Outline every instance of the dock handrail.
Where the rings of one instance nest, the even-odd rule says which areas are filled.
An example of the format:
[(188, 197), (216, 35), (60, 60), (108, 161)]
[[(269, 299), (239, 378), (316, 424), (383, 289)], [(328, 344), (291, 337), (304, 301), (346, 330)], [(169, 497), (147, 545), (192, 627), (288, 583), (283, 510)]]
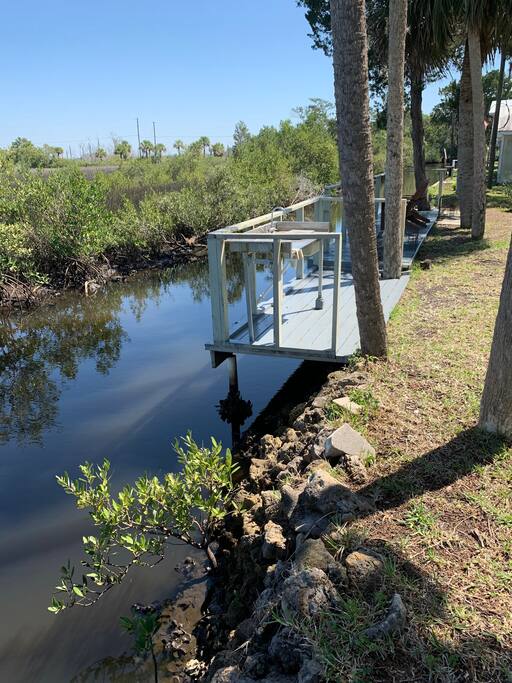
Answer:
[[(297, 240), (312, 240), (319, 241), (323, 244), (325, 240), (333, 240), (335, 245), (331, 345), (330, 354), (335, 357), (339, 339), (339, 296), (341, 273), (342, 234), (333, 232), (301, 231), (300, 235), (292, 231), (268, 233), (238, 233), (217, 231), (208, 235), (208, 242), (210, 270), (210, 291), (213, 311), (214, 331), (214, 342), (220, 344), (228, 341), (230, 335), (227, 312), (226, 261), (226, 245), (233, 243), (241, 243), (254, 242), (256, 250), (258, 242), (272, 242), (273, 315), (274, 345), (276, 350), (281, 348), (282, 335), (283, 257), (282, 243)], [(246, 289), (246, 300), (248, 316), (248, 327), (251, 342), (254, 336), (253, 318), (255, 293), (252, 285)], [(319, 264), (319, 282), (323, 272), (323, 264)], [(319, 283), (319, 297), (321, 300), (320, 287)], [(253, 278), (247, 279), (252, 283)], [(324, 250), (320, 249), (322, 256)]]

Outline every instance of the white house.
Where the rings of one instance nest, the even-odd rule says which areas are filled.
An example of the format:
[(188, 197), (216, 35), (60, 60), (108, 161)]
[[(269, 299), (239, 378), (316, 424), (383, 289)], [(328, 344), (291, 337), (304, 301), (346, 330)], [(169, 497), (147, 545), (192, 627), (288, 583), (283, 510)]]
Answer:
[[(512, 182), (512, 100), (501, 100), (497, 141), (499, 152), (499, 159), (497, 177), (498, 183), (503, 183)], [(493, 117), (496, 109), (496, 102), (492, 101), (489, 113)]]

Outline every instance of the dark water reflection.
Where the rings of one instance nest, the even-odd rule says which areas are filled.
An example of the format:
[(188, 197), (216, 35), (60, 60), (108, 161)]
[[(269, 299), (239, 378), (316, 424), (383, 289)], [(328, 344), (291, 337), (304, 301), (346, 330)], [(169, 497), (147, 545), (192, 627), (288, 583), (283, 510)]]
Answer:
[[(81, 536), (88, 530), (88, 521), (56, 485), (55, 474), (65, 470), (76, 472), (77, 465), (87, 459), (99, 462), (106, 455), (112, 462), (115, 484), (131, 480), (143, 472), (160, 473), (177, 467), (170, 443), (191, 428), (196, 440), (208, 441), (211, 434), (229, 445), (233, 426), (225, 414), (228, 383), (226, 366), (212, 371), (203, 343), (210, 338), (210, 311), (207, 264), (203, 261), (113, 286), (91, 299), (65, 295), (53, 306), (0, 321), (0, 476), (2, 499), (0, 510), (0, 579), (2, 599), (2, 616), (0, 628), (0, 681), (69, 681), (72, 676), (102, 657), (119, 654), (129, 645), (119, 628), (119, 619), (135, 601), (150, 601), (168, 596), (178, 583), (174, 566), (188, 551), (177, 547), (171, 558), (151, 571), (135, 573), (128, 583), (91, 609), (71, 611), (55, 618), (45, 610), (62, 560), (79, 560)], [(299, 364), (294, 360), (239, 357), (240, 398), (251, 402), (252, 418), (247, 418), (246, 428)], [(241, 273), (235, 262), (228, 268), (230, 316), (233, 321), (243, 314)]]

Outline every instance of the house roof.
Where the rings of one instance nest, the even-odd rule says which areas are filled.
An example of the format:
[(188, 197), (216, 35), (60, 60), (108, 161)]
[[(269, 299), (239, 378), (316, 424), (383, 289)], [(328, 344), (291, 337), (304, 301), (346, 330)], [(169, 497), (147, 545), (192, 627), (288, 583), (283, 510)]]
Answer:
[[(501, 100), (498, 132), (502, 133), (507, 132), (512, 132), (512, 99), (506, 100)], [(489, 115), (494, 115), (496, 108), (496, 101), (492, 101), (489, 111)]]

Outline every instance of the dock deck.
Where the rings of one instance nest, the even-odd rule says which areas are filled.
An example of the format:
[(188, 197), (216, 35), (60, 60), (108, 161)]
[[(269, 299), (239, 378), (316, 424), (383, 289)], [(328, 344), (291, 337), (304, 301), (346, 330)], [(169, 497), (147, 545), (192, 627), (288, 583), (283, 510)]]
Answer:
[[(272, 214), (268, 231), (268, 216), (233, 227), (249, 227), (253, 230), (236, 232), (232, 228), (212, 233), (209, 238), (210, 278), (214, 341), (205, 346), (211, 353), (214, 367), (233, 354), (243, 353), (284, 356), (319, 361), (345, 362), (360, 346), (354, 288), (351, 272), (350, 247), (341, 218), (343, 212), (332, 210), (337, 199), (323, 196), (285, 210), (281, 218), (295, 212), (295, 224), (288, 220), (274, 224)], [(422, 213), (428, 221), (424, 226), (418, 227), (404, 220), (403, 274), (400, 279), (380, 280), (381, 299), (386, 322), (399, 301), (409, 281), (409, 270), (423, 242), (437, 219), (438, 209)], [(243, 257), (247, 319), (235, 328), (229, 324), (227, 300), (224, 295), (226, 258), (231, 251)], [(267, 268), (266, 282), (272, 281), (270, 294), (257, 296), (257, 266), (261, 274)], [(305, 220), (304, 207), (312, 202), (314, 210), (312, 220)], [(294, 273), (293, 277), (284, 278), (285, 261)], [(382, 235), (378, 233), (378, 253), (382, 259)]]

